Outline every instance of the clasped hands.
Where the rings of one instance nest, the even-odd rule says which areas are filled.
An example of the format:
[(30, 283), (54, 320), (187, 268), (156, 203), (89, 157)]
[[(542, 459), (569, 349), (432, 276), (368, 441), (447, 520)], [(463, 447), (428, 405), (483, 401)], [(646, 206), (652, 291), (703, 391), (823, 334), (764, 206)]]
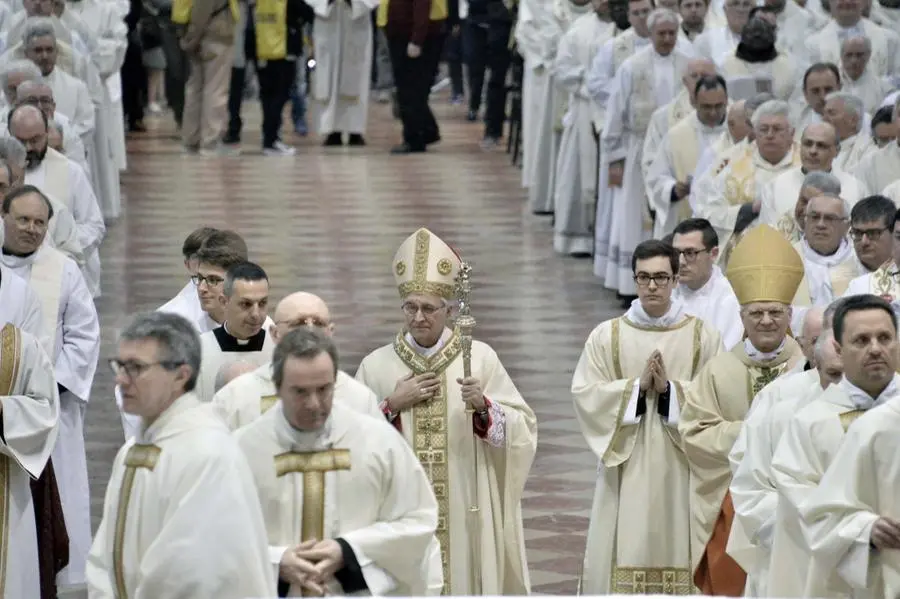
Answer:
[(343, 566), (343, 554), (340, 544), (335, 540), (329, 539), (321, 541), (311, 540), (287, 549), (282, 556), (279, 569), (280, 578), (292, 585), (300, 586), (316, 596), (326, 596), (326, 585)]
[[(398, 381), (394, 391), (388, 399), (388, 404), (393, 412), (398, 413), (425, 401), (432, 399), (440, 387), (441, 381), (437, 374), (429, 371), (418, 375), (410, 374)], [(472, 376), (465, 378), (457, 378), (456, 382), (460, 384), (462, 400), (470, 405), (476, 411), (483, 411), (486, 407), (483, 395), (483, 391), (480, 381)]]
[(654, 350), (649, 357), (639, 382), (641, 392), (645, 392), (652, 388), (659, 394), (664, 393), (668, 384), (668, 380), (662, 356), (659, 350)]

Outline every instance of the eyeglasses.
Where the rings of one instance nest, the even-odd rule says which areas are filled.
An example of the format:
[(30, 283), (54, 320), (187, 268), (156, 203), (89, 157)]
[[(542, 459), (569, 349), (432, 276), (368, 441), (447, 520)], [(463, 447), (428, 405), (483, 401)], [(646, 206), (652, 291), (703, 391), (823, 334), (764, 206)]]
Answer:
[(110, 359), (108, 363), (115, 377), (116, 376), (122, 375), (131, 380), (138, 378), (151, 367), (156, 366), (161, 366), (167, 370), (175, 368), (183, 364), (183, 362), (165, 361), (146, 363), (131, 361), (121, 361), (117, 359)]
[(310, 326), (318, 328), (325, 328), (329, 326), (330, 322), (315, 316), (307, 316), (288, 321), (276, 321), (276, 324), (281, 325), (285, 325), (292, 329), (304, 326)]
[(204, 282), (210, 287), (214, 287), (223, 283), (224, 279), (221, 277), (214, 275), (206, 276), (197, 274), (199, 275), (193, 275), (191, 279), (195, 286), (199, 287)]
[(832, 226), (847, 220), (847, 218), (829, 214), (822, 214), (814, 212), (807, 212), (805, 219), (814, 223), (821, 222), (827, 225)]
[(672, 275), (661, 273), (650, 275), (646, 273), (641, 273), (633, 277), (636, 284), (641, 287), (648, 287), (651, 281), (658, 287), (666, 287), (673, 279)]
[(874, 242), (880, 240), (883, 235), (890, 229), (884, 226), (884, 228), (866, 229), (861, 229), (851, 228), (849, 233), (854, 242), (859, 242), (865, 237)]
[(683, 256), (686, 262), (694, 262), (699, 255), (706, 252), (710, 252), (710, 249), (699, 249), (689, 248), (682, 250), (676, 248), (675, 250), (679, 256)]
[(745, 312), (745, 313), (750, 319), (756, 322), (761, 322), (767, 314), (772, 320), (779, 320), (785, 317), (786, 311), (782, 309), (771, 309), (769, 310), (756, 309)]
[(407, 316), (414, 317), (420, 310), (424, 317), (429, 317), (435, 315), (440, 310), (447, 306), (435, 306), (426, 304), (420, 306), (414, 303), (409, 302), (403, 304), (402, 309)]
[(757, 131), (760, 136), (773, 135), (779, 135), (783, 134), (787, 132), (789, 128), (785, 126), (778, 125), (770, 126), (766, 125), (762, 125), (757, 127)]

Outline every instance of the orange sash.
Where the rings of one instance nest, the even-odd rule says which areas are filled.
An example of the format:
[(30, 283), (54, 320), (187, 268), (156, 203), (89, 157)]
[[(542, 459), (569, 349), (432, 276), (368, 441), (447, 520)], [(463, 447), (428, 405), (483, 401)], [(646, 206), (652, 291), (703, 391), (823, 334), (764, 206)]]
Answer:
[(733, 519), (735, 514), (730, 492), (725, 495), (720, 512), (704, 554), (694, 575), (694, 583), (704, 595), (713, 595), (735, 597), (739, 597), (743, 595), (746, 578), (746, 574), (740, 567), (726, 552), (726, 548)]

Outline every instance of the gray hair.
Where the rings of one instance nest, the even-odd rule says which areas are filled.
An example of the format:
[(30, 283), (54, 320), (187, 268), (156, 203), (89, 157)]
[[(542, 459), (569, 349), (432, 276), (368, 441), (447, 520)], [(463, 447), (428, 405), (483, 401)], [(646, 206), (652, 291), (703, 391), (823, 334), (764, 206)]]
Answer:
[(839, 308), (843, 301), (843, 298), (838, 298), (830, 303), (825, 309), (823, 316), (823, 335), (825, 331), (832, 333), (833, 321), (836, 310)]
[(34, 39), (47, 36), (52, 37), (55, 44), (57, 40), (53, 20), (49, 17), (39, 17), (30, 17), (26, 20), (22, 38), (23, 47), (27, 47)]
[(767, 92), (763, 92), (753, 96), (745, 101), (744, 109), (748, 119), (749, 120), (758, 108), (759, 108), (764, 104), (775, 99), (773, 94)]
[(0, 157), (9, 164), (17, 165), (20, 168), (25, 168), (27, 160), (27, 151), (24, 145), (16, 138), (9, 136), (0, 137)]
[(816, 364), (820, 366), (823, 363), (829, 348), (833, 351), (834, 334), (829, 325), (826, 329), (823, 324), (823, 330), (818, 339), (814, 347), (813, 354)]
[(811, 187), (818, 190), (824, 194), (829, 195), (838, 196), (841, 192), (841, 184), (839, 179), (832, 174), (821, 171), (812, 171), (805, 176), (801, 187)]
[(753, 113), (751, 119), (751, 123), (754, 128), (758, 127), (761, 120), (765, 117), (782, 117), (790, 123), (790, 107), (787, 102), (780, 100), (769, 100), (758, 107)]
[(843, 210), (843, 217), (849, 219), (852, 209), (850, 202), (846, 199), (837, 194), (827, 193), (822, 193), (810, 199), (809, 206), (818, 198), (826, 198), (839, 201), (841, 203)]
[(301, 327), (290, 331), (285, 335), (275, 348), (272, 361), (272, 369), (273, 379), (276, 389), (280, 388), (283, 381), (285, 364), (289, 358), (295, 358), (311, 360), (324, 353), (329, 355), (333, 364), (335, 376), (338, 370), (338, 354), (337, 349), (331, 337), (318, 330), (307, 327)]
[(872, 44), (870, 39), (865, 36), (857, 35), (848, 37), (841, 42), (840, 49), (842, 54), (846, 45), (851, 42), (858, 41), (863, 42), (866, 51), (871, 54), (872, 50)]
[(38, 69), (39, 77), (31, 77), (21, 82), (16, 89), (17, 96), (32, 87), (45, 87), (50, 89), (52, 95), (52, 88), (47, 80), (41, 75)]
[(162, 312), (147, 312), (134, 315), (119, 334), (119, 341), (155, 340), (159, 346), (157, 359), (165, 369), (173, 370), (182, 365), (191, 367), (191, 374), (184, 386), (184, 391), (189, 392), (195, 388), (201, 364), (201, 345), (199, 336), (189, 321), (179, 315)]
[(215, 379), (214, 390), (216, 393), (237, 378), (246, 373), (251, 372), (257, 368), (257, 365), (245, 360), (238, 360), (240, 361), (225, 364), (218, 371)]
[(666, 8), (655, 8), (649, 15), (647, 19), (647, 27), (651, 32), (658, 24), (669, 23), (673, 24), (677, 27), (679, 23), (679, 16), (673, 11)]
[(12, 61), (4, 65), (0, 70), (0, 83), (5, 91), (9, 84), (9, 78), (15, 74), (24, 75), (27, 80), (36, 80), (42, 78), (42, 73), (35, 63), (29, 60), (22, 59)]
[(840, 91), (830, 92), (826, 97), (826, 103), (835, 100), (839, 100), (843, 102), (845, 109), (854, 114), (858, 120), (858, 128), (857, 132), (862, 128), (863, 122), (863, 117), (865, 114), (865, 105), (862, 99), (852, 93)]

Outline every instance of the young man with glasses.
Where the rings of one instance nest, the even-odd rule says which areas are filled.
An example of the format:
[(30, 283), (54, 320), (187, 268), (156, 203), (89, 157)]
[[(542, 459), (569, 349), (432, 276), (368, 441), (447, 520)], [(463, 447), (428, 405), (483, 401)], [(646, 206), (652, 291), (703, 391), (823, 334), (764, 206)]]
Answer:
[[(882, 233), (879, 243), (886, 241), (891, 245), (891, 257), (875, 270), (859, 277), (850, 282), (844, 296), (867, 294), (873, 294), (891, 303), (895, 310), (900, 312), (900, 263), (900, 219), (900, 211), (894, 213), (889, 232)], [(873, 198), (880, 198), (887, 200), (881, 196), (873, 196)]]
[[(212, 401), (231, 429), (236, 430), (254, 421), (276, 404), (279, 399), (272, 378), (272, 362), (267, 362), (251, 372), (239, 376), (217, 391)], [(267, 330), (276, 346), (288, 332), (305, 327), (320, 331), (331, 337), (335, 331), (328, 307), (322, 299), (315, 295), (304, 292), (295, 292), (280, 301), (274, 313), (274, 324)], [(342, 371), (337, 371), (334, 393), (334, 400), (353, 410), (378, 418), (383, 418), (377, 397), (373, 391)]]
[(852, 207), (850, 218), (850, 227), (849, 234), (854, 246), (854, 250), (861, 265), (868, 274), (875, 271), (892, 260), (894, 243), (892, 236), (897, 210), (896, 205), (889, 198), (879, 195), (874, 195), (865, 198)]
[[(582, 589), (585, 594), (690, 593), (693, 586), (691, 578), (689, 472), (677, 430), (681, 407), (690, 381), (712, 357), (722, 350), (720, 336), (711, 326), (685, 312), (683, 302), (672, 294), (679, 270), (679, 253), (670, 245), (658, 240), (639, 243), (633, 254), (632, 269), (638, 296), (625, 315), (599, 324), (589, 336), (573, 376), (572, 391), (576, 414), (587, 442), (599, 460), (597, 488), (588, 534)], [(658, 572), (671, 571), (676, 581), (674, 591), (665, 585)], [(650, 540), (656, 538), (668, 539), (661, 547)], [(639, 589), (637, 582), (646, 578), (647, 586)]]
[(726, 551), (735, 511), (729, 493), (732, 472), (729, 456), (754, 397), (765, 386), (790, 370), (804, 357), (800, 346), (787, 334), (791, 320), (791, 304), (804, 273), (803, 262), (795, 249), (777, 230), (762, 224), (748, 232), (734, 249), (726, 273), (741, 307), (741, 318), (746, 334), (745, 340), (728, 352), (720, 354), (707, 363), (692, 384), (682, 408), (679, 430), (691, 472), (690, 486), (693, 581), (705, 595), (742, 596), (750, 565), (737, 563)]
[(730, 284), (716, 263), (719, 255), (718, 236), (708, 220), (691, 218), (679, 223), (674, 230), (672, 244), (679, 257), (678, 282), (672, 296), (682, 301), (686, 313), (702, 320), (718, 331), (722, 338), (724, 349), (729, 350), (741, 340), (744, 332), (740, 317), (740, 307)]

